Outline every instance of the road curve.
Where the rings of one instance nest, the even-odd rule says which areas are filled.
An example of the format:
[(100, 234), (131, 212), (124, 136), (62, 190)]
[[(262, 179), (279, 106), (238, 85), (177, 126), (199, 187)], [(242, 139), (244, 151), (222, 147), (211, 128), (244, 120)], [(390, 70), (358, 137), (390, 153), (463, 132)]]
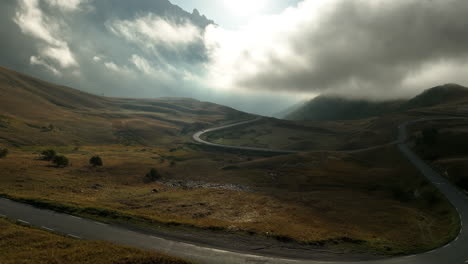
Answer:
[[(269, 264), (341, 264), (341, 262), (287, 259), (252, 255), (246, 253), (234, 252), (199, 246), (186, 243), (168, 240), (143, 233), (116, 226), (108, 225), (85, 219), (41, 209), (4, 199), (0, 199), (0, 216), (12, 219), (51, 231), (62, 233), (77, 238), (96, 240), (103, 240), (125, 245), (162, 252), (194, 261), (199, 263), (212, 264), (252, 264), (256, 263)], [(430, 167), (426, 164), (406, 145), (407, 135), (407, 126), (415, 122), (437, 120), (433, 118), (408, 122), (399, 126), (399, 133), (398, 146), (403, 154), (446, 196), (459, 212), (462, 225), (459, 235), (455, 240), (442, 248), (421, 254), (387, 259), (358, 262), (345, 262), (352, 264), (446, 264), (463, 264), (468, 263), (468, 232), (465, 228), (468, 224), (468, 198)], [(233, 123), (230, 127), (237, 125)]]
[(257, 117), (255, 119), (236, 123), (222, 126), (203, 130), (198, 132), (193, 135), (193, 139), (197, 142), (206, 145), (214, 147), (226, 149), (241, 150), (248, 151), (265, 152), (269, 153), (288, 154), (300, 153), (299, 151), (285, 150), (274, 149), (262, 148), (249, 147), (235, 146), (231, 146), (213, 143), (204, 140), (200, 137), (207, 133), (223, 130), (234, 127), (253, 123), (258, 121), (262, 119), (262, 117)]

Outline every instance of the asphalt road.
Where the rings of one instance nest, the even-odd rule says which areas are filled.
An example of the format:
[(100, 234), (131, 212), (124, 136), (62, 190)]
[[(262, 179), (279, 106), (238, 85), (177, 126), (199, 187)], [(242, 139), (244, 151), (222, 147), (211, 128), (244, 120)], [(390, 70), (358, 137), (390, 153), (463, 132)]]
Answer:
[[(116, 226), (108, 225), (85, 219), (41, 209), (4, 199), (0, 199), (0, 216), (15, 219), (24, 224), (29, 224), (46, 230), (65, 234), (77, 239), (103, 240), (144, 249), (155, 250), (201, 263), (212, 264), (254, 264), (258, 263), (267, 264), (337, 264), (341, 262), (288, 259), (252, 255), (245, 253), (228, 251), (205, 247), (169, 240), (130, 230)], [(410, 161), (446, 196), (459, 212), (462, 225), (459, 236), (453, 241), (444, 247), (423, 254), (379, 260), (359, 262), (345, 262), (353, 264), (404, 264), (463, 264), (468, 263), (468, 232), (465, 228), (468, 224), (468, 198), (414, 154), (405, 143), (407, 138), (406, 127), (411, 123), (429, 120), (425, 119), (406, 123), (399, 127), (399, 135), (398, 146), (403, 154)], [(230, 127), (241, 124), (234, 124)], [(228, 146), (224, 148), (233, 148)]]
[(255, 119), (241, 122), (222, 126), (214, 128), (206, 129), (198, 132), (193, 135), (193, 139), (197, 142), (206, 145), (219, 148), (239, 150), (250, 151), (254, 151), (274, 153), (285, 154), (290, 154), (299, 153), (299, 151), (283, 150), (276, 149), (260, 148), (250, 147), (234, 146), (230, 146), (219, 144), (209, 142), (202, 139), (201, 136), (207, 133), (223, 130), (234, 127), (248, 124), (256, 122), (262, 119), (262, 117), (258, 117)]

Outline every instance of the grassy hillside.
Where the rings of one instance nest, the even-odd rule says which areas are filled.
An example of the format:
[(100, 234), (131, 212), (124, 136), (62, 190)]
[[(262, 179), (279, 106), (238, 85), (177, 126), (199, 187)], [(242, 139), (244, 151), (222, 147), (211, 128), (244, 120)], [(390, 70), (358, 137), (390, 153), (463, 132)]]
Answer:
[[(442, 121), (433, 121), (416, 124), (411, 127), (413, 144), (415, 150), (443, 175), (464, 191), (468, 193), (468, 125), (466, 120), (444, 120)], [(433, 142), (428, 142), (425, 140), (422, 131), (435, 129), (437, 132)]]
[(45, 264), (56, 263), (79, 264), (187, 264), (192, 263), (180, 259), (166, 256), (161, 254), (120, 246), (105, 242), (81, 241), (46, 232), (41, 230), (15, 224), (0, 217), (0, 263), (5, 264)]
[(407, 116), (394, 115), (383, 118), (372, 118), (360, 120), (353, 120), (336, 122), (302, 121), (294, 121), (265, 118), (261, 121), (247, 126), (218, 131), (205, 135), (206, 139), (211, 142), (222, 144), (242, 146), (267, 147), (277, 149), (285, 149), (305, 151), (330, 150), (351, 150), (365, 148), (388, 143), (394, 141), (397, 136), (396, 124), (402, 123), (410, 117)]
[(425, 108), (432, 108), (443, 107), (448, 108), (455, 105), (468, 102), (468, 88), (454, 84), (446, 84), (446, 85), (435, 87), (427, 90), (421, 94), (407, 101), (401, 100), (396, 101), (376, 102), (365, 100), (356, 100), (339, 97), (320, 96), (310, 101), (300, 108), (286, 116), (286, 119), (293, 120), (327, 121), (348, 120), (356, 120), (382, 116), (390, 114), (401, 113), (410, 110)]
[[(167, 98), (150, 100), (101, 97), (47, 83), (2, 68), (0, 72), (0, 145), (11, 145), (9, 155), (0, 159), (0, 195), (56, 210), (110, 222), (138, 225), (185, 236), (195, 234), (195, 239), (209, 238), (213, 235), (229, 236), (238, 235), (242, 239), (264, 239), (269, 242), (288, 241), (343, 254), (347, 252), (386, 255), (420, 252), (443, 245), (455, 236), (459, 227), (454, 209), (400, 154), (394, 146), (384, 146), (359, 152), (336, 152), (337, 149), (354, 149), (365, 146), (369, 147), (389, 142), (396, 138), (396, 125), (410, 117), (404, 115), (344, 122), (306, 122), (266, 119), (250, 126), (220, 132), (226, 135), (207, 135), (220, 142), (240, 140), (239, 144), (251, 144), (308, 150), (332, 150), (272, 157), (256, 153), (215, 149), (191, 143), (190, 139), (193, 132), (208, 126), (253, 117), (229, 108), (196, 100)], [(39, 158), (40, 152), (50, 147), (69, 158), (70, 166), (59, 169)], [(102, 157), (105, 166), (96, 168), (89, 165), (89, 158), (95, 155)], [(145, 176), (153, 167), (161, 176), (155, 181), (150, 181)]]
[(404, 104), (403, 108), (410, 109), (426, 107), (431, 107), (439, 105), (449, 104), (453, 104), (461, 102), (466, 102), (468, 99), (468, 88), (460, 85), (454, 84), (448, 84), (439, 86), (429, 89), (425, 91), (421, 94), (411, 99)]
[(175, 98), (149, 99), (132, 99), (101, 97), (70, 88), (45, 82), (4, 68), (0, 68), (0, 144), (17, 146), (28, 145), (75, 145), (98, 144), (130, 144), (145, 145), (170, 144), (198, 129), (220, 123), (249, 118), (249, 115), (224, 106), (199, 101), (191, 99)]
[(355, 100), (338, 97), (319, 96), (295, 111), (286, 116), (286, 119), (295, 120), (331, 121), (344, 120), (352, 120), (363, 119), (371, 117), (379, 116), (397, 111), (402, 103), (401, 101), (383, 102), (374, 102), (363, 100)]
[[(11, 152), (8, 157), (0, 160), (0, 168), (4, 173), (0, 182), (0, 193), (14, 199), (105, 221), (151, 226), (160, 230), (166, 226), (172, 234), (182, 231), (184, 235), (192, 233), (186, 229), (179, 231), (173, 229), (176, 223), (186, 228), (208, 231), (197, 235), (197, 239), (213, 235), (212, 229), (228, 233), (249, 234), (246, 238), (254, 236), (274, 238), (289, 241), (298, 241), (328, 249), (341, 253), (352, 251), (389, 255), (417, 252), (440, 246), (449, 241), (457, 233), (459, 226), (454, 209), (399, 153), (395, 147), (388, 147), (356, 153), (344, 153), (324, 152), (273, 157), (250, 156), (237, 153), (205, 151), (194, 146), (188, 146), (175, 150), (153, 148), (92, 146), (75, 149), (71, 147), (56, 149), (70, 158), (72, 166), (62, 169), (50, 167), (48, 162), (38, 160), (34, 147)], [(144, 176), (152, 167), (157, 169), (163, 178), (156, 182), (147, 182)], [(88, 158), (97, 154), (104, 159), (104, 168), (93, 168), (88, 165)]]

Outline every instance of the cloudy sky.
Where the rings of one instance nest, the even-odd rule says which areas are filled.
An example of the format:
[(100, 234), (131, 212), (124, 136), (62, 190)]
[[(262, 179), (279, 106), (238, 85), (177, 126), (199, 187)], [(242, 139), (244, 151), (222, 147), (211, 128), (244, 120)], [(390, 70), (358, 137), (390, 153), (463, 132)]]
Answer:
[[(322, 94), (336, 94), (350, 97), (382, 100), (409, 97), (436, 85), (452, 82), (468, 85), (468, 0), (290, 0), (286, 1), (276, 0), (173, 0), (175, 6), (166, 0), (2, 0), (0, 12), (0, 32), (2, 39), (0, 53), (0, 64), (48, 80), (77, 88), (97, 94), (151, 98), (167, 96), (190, 97), (229, 105), (242, 110), (264, 114), (279, 112), (293, 103)], [(196, 7), (200, 12), (191, 12)]]

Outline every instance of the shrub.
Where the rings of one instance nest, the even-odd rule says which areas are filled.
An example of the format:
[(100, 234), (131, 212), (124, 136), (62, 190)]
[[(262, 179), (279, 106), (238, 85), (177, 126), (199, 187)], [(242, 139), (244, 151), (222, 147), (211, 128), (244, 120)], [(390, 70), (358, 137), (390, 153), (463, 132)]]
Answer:
[(441, 199), (438, 194), (434, 192), (428, 192), (430, 191), (423, 193), (423, 197), (430, 207), (432, 207), (441, 201)]
[(432, 128), (426, 128), (422, 131), (423, 141), (425, 144), (430, 145), (435, 145), (437, 142), (439, 134), (439, 132), (436, 128)]
[(394, 199), (399, 200), (397, 201), (403, 202), (405, 203), (410, 201), (412, 198), (411, 194), (400, 187), (398, 186), (393, 186), (391, 189), (392, 194)]
[(0, 158), (5, 158), (8, 154), (9, 153), (8, 149), (0, 149)]
[(69, 161), (68, 158), (62, 155), (58, 155), (60, 156), (55, 156), (52, 161), (53, 164), (57, 167), (67, 167), (69, 165)]
[(103, 162), (100, 156), (93, 156), (89, 161), (90, 164), (94, 167), (103, 166)]
[(145, 179), (151, 182), (152, 182), (156, 181), (161, 178), (161, 176), (158, 171), (154, 168), (153, 168), (146, 174)]
[(460, 180), (459, 178), (458, 184), (460, 187), (468, 191), (468, 178), (461, 178)]
[(47, 161), (51, 161), (55, 158), (57, 154), (55, 150), (51, 149), (47, 150), (45, 150), (41, 152), (41, 159)]

